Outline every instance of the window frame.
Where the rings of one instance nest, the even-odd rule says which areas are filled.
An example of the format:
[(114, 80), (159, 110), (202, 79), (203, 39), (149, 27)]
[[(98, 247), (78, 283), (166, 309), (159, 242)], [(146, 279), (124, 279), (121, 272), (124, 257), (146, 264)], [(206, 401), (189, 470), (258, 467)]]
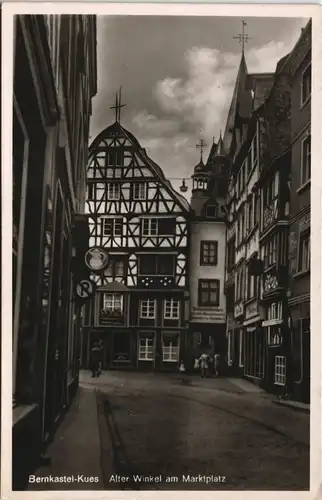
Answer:
[[(103, 295), (103, 309), (109, 309), (114, 312), (117, 310), (119, 310), (122, 315), (124, 312), (124, 295), (120, 293), (112, 292), (104, 292)], [(115, 297), (119, 297), (120, 299), (120, 309), (116, 309), (115, 306)], [(106, 300), (107, 296), (109, 296), (113, 299), (111, 303), (113, 305), (109, 306), (105, 303), (108, 301)]]
[[(143, 217), (145, 218), (141, 218), (141, 237), (157, 237), (158, 235), (158, 219), (155, 217)], [(145, 222), (148, 222), (148, 233), (145, 233), (144, 228), (145, 230)], [(152, 226), (152, 221), (155, 221), (155, 231), (151, 232)]]
[[(140, 319), (147, 320), (156, 319), (156, 299), (153, 299), (150, 298), (146, 299), (141, 299), (140, 302)], [(151, 302), (153, 305), (153, 312), (154, 313), (150, 314), (150, 308), (149, 310), (150, 304)], [(145, 306), (145, 302), (147, 307), (146, 311), (146, 315), (143, 315), (143, 310)]]
[[(144, 332), (143, 331), (141, 336), (141, 334), (139, 334), (138, 339), (138, 361), (142, 361), (153, 362), (155, 357), (155, 335), (151, 336), (144, 336)], [(148, 357), (149, 351), (149, 346), (148, 344), (150, 340), (152, 344), (152, 354), (151, 351), (151, 345), (150, 347), (150, 351), (151, 357)], [(141, 340), (145, 340), (145, 345), (143, 346), (141, 344)], [(144, 356), (142, 356), (142, 347), (145, 347), (144, 348), (143, 353), (144, 351)]]
[[(310, 229), (307, 229), (300, 232), (299, 231), (298, 244), (298, 251), (297, 268), (297, 272), (305, 272), (310, 271), (311, 249), (311, 234)], [(308, 249), (307, 254), (308, 266), (305, 268), (302, 267), (303, 259), (303, 244), (307, 239), (308, 241)], [(301, 262), (301, 267), (300, 265)]]
[[(178, 363), (179, 361), (180, 349), (180, 338), (179, 334), (175, 333), (167, 332), (163, 332), (162, 335), (161, 345), (162, 353), (162, 361), (165, 362), (174, 363)], [(164, 339), (167, 337), (176, 337), (177, 343), (177, 345), (173, 346), (172, 346), (171, 341), (169, 342), (171, 345), (167, 346), (164, 345)], [(175, 357), (171, 357), (171, 353), (175, 353)], [(164, 355), (169, 352), (169, 357)]]
[[(101, 217), (101, 236), (104, 237), (122, 237), (123, 235), (123, 217), (118, 217), (114, 218), (110, 217)], [(106, 234), (104, 231), (104, 225), (107, 221), (112, 221), (112, 229), (111, 233)], [(121, 224), (121, 234), (116, 234), (115, 228), (116, 228), (117, 223)]]
[[(202, 240), (200, 243), (200, 266), (217, 266), (218, 264), (218, 241), (214, 240)], [(214, 247), (214, 257), (213, 262), (209, 262), (209, 254), (212, 244)], [(209, 252), (208, 253), (208, 261), (206, 261), (205, 256), (205, 251)]]
[[(306, 66), (303, 71), (301, 77), (301, 108), (305, 106), (306, 103), (310, 100), (312, 93), (312, 69), (311, 60)], [(309, 69), (310, 71), (309, 70), (310, 78), (310, 83), (308, 91), (308, 94), (305, 98), (303, 90), (307, 86), (305, 85), (304, 84), (304, 79)]]
[(285, 386), (286, 382), (286, 356), (276, 355), (274, 361), (274, 384), (277, 385), (281, 386)]
[[(181, 300), (173, 298), (168, 298), (164, 299), (163, 304), (163, 319), (168, 320), (179, 320), (180, 318), (180, 301)], [(167, 315), (167, 303), (169, 303), (170, 301), (170, 315)], [(176, 309), (176, 315), (174, 315), (174, 309)]]
[[(301, 158), (300, 179), (300, 188), (309, 182), (310, 182), (311, 178), (311, 133), (309, 133), (302, 139), (301, 144)], [(309, 160), (308, 165), (305, 166), (306, 174), (305, 179), (303, 174), (304, 172), (304, 159), (305, 147), (307, 143), (309, 146), (309, 152), (306, 156), (306, 160), (307, 158)], [(309, 176), (308, 174), (309, 171)]]
[[(201, 307), (219, 307), (220, 301), (220, 280), (218, 279), (199, 279), (198, 282), (198, 305)], [(209, 286), (207, 290), (208, 292), (208, 301), (204, 302), (202, 300), (202, 293), (206, 292), (205, 288), (202, 292), (202, 285), (205, 284), (211, 285), (211, 283), (216, 283), (217, 287), (216, 292), (217, 290), (217, 300), (213, 303), (210, 299), (211, 288)]]
[(119, 183), (115, 183), (111, 182), (113, 183), (107, 183), (107, 197), (108, 201), (116, 201), (120, 200), (121, 188), (121, 187)]
[[(139, 182), (137, 183), (133, 183), (133, 200), (136, 201), (142, 201), (146, 199), (147, 189), (147, 184), (144, 182)], [(143, 196), (140, 189), (141, 188), (142, 188), (143, 186)], [(138, 188), (138, 193), (136, 193), (136, 188)], [(138, 194), (139, 196), (136, 195)]]

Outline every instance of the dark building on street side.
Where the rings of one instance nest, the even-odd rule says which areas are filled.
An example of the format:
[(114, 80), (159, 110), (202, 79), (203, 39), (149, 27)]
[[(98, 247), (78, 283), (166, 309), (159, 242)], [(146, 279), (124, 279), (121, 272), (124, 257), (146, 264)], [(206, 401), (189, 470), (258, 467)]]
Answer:
[(86, 312), (82, 358), (83, 366), (88, 366), (93, 339), (103, 340), (103, 368), (133, 368), (147, 370), (170, 370), (177, 369), (179, 361), (184, 358), (187, 343), (188, 287), (188, 227), (189, 203), (174, 190), (158, 165), (153, 162), (135, 137), (120, 124), (119, 111), (121, 104), (116, 105), (116, 121), (100, 133), (92, 143), (87, 170), (87, 193), (86, 210), (88, 214), (90, 233), (90, 249), (88, 265), (94, 271), (91, 277), (96, 284), (96, 293)]
[(13, 267), (13, 489), (23, 489), (46, 444), (52, 436), (61, 417), (68, 407), (78, 385), (79, 332), (81, 319), (81, 307), (74, 299), (74, 286), (82, 272), (83, 253), (88, 246), (88, 228), (84, 211), (88, 133), (91, 113), (91, 100), (96, 91), (96, 20), (94, 16), (69, 16), (19, 15), (15, 17), (13, 112), (13, 238), (12, 245)]
[(311, 38), (311, 20), (306, 26), (288, 60), (288, 65), (291, 78), (291, 150), (292, 154), (291, 171), (290, 229), (289, 244), (289, 285), (288, 302), (291, 321), (290, 326), (293, 333), (293, 397), (304, 402), (310, 402), (310, 203), (311, 155)]
[(262, 326), (266, 345), (265, 368), (262, 378), (262, 386), (269, 391), (276, 392), (285, 392), (286, 382), (286, 360), (289, 356), (288, 316), (287, 297), (288, 278), (287, 274), (288, 258), (288, 235), (290, 204), (291, 159), (290, 136), (291, 90), (290, 79), (286, 64), (287, 55), (278, 62), (274, 76), (274, 82), (267, 98), (259, 110), (260, 156), (259, 176), (256, 188), (259, 193), (260, 205), (259, 236), (259, 257), (262, 264), (260, 279), (261, 283), (260, 300), (262, 311)]
[(230, 372), (239, 375), (244, 375), (253, 380), (260, 380), (264, 372), (264, 359), (265, 341), (261, 327), (261, 319), (259, 299), (259, 279), (251, 274), (250, 264), (259, 254), (259, 224), (260, 202), (259, 193), (256, 187), (259, 178), (260, 162), (259, 150), (260, 144), (259, 111), (269, 92), (272, 85), (273, 75), (269, 73), (255, 74), (248, 73), (245, 57), (243, 53), (240, 64), (233, 95), (228, 115), (225, 134), (227, 151), (230, 159), (230, 170), (226, 201), (227, 214), (226, 221), (227, 226), (226, 237), (227, 242), (225, 290), (227, 301), (227, 320), (228, 364)]

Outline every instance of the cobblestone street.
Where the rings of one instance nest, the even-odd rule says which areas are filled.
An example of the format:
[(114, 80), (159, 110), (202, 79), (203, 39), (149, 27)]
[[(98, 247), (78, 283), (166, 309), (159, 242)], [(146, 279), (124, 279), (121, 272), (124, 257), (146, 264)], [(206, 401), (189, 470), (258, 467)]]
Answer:
[[(81, 390), (89, 394), (96, 393), (100, 439), (100, 447), (102, 470), (96, 473), (100, 480), (95, 489), (180, 489), (233, 490), (240, 489), (263, 490), (286, 490), (309, 489), (309, 414), (274, 405), (270, 396), (258, 390), (254, 391), (252, 384), (244, 382), (244, 390), (235, 379), (201, 379), (194, 377), (181, 382), (179, 375), (170, 375), (117, 372), (106, 372), (98, 379), (91, 379), (87, 372), (83, 372), (81, 379)], [(73, 462), (71, 473), (86, 473), (83, 453), (89, 453), (79, 446)], [(64, 461), (65, 452), (58, 459), (62, 471), (69, 470)], [(55, 474), (55, 457), (52, 452), (52, 467), (50, 473)], [(49, 473), (49, 469), (36, 473), (43, 476)], [(84, 485), (73, 485), (72, 489), (83, 489)], [(64, 438), (64, 447), (68, 447), (67, 433)], [(70, 463), (75, 455), (69, 450)], [(93, 459), (90, 467), (93, 474)]]

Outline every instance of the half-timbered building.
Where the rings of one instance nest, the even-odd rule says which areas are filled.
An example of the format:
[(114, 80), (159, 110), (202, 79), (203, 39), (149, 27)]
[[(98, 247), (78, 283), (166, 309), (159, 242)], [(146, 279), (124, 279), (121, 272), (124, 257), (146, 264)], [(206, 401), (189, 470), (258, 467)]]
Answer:
[(186, 306), (188, 286), (187, 275), (188, 222), (189, 203), (174, 190), (158, 165), (151, 160), (136, 138), (121, 125), (117, 114), (116, 121), (100, 133), (91, 145), (87, 173), (87, 209), (90, 231), (90, 248), (96, 247), (106, 252), (108, 265), (99, 273), (91, 275), (97, 286), (95, 296), (88, 310), (87, 348), (84, 352), (84, 364), (89, 361), (88, 355), (93, 338), (102, 338), (104, 347), (103, 367), (135, 367), (145, 369), (175, 369), (186, 347), (186, 315), (188, 310)]
[[(190, 360), (206, 352), (213, 356), (214, 353), (219, 353), (224, 357), (227, 351), (225, 330), (226, 326), (226, 301), (224, 293), (225, 255), (225, 198), (227, 178), (226, 158), (221, 134), (218, 143), (213, 144), (206, 164), (203, 163), (202, 157), (192, 176), (193, 183), (191, 201), (191, 208), (192, 212), (190, 225), (191, 231), (191, 238), (189, 252), (190, 270), (189, 274), (190, 294), (190, 332), (189, 336)], [(203, 140), (198, 147), (204, 148)]]

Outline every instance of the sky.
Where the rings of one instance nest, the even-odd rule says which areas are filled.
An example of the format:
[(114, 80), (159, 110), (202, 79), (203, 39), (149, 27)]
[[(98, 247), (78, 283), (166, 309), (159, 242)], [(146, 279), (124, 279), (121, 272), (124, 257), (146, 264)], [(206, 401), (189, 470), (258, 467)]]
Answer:
[[(226, 119), (241, 56), (241, 45), (234, 37), (241, 33), (243, 19), (236, 17), (215, 17), (133, 16), (99, 16), (97, 48), (98, 66), (98, 92), (93, 101), (93, 111), (90, 130), (90, 143), (105, 128), (115, 121), (115, 112), (109, 108), (114, 105), (116, 92), (122, 85), (122, 100), (126, 107), (122, 108), (121, 124), (135, 135), (148, 154), (161, 168), (177, 191), (184, 177), (189, 188), (186, 197), (190, 198), (191, 177), (194, 166), (200, 161), (200, 150), (195, 147), (202, 137), (206, 143), (204, 158), (208, 156), (213, 140), (218, 140), (220, 131), (225, 129)], [(246, 31), (250, 38), (245, 47), (245, 57), (249, 72), (274, 72), (277, 62), (293, 48), (308, 20), (296, 18), (243, 18), (247, 22)]]

